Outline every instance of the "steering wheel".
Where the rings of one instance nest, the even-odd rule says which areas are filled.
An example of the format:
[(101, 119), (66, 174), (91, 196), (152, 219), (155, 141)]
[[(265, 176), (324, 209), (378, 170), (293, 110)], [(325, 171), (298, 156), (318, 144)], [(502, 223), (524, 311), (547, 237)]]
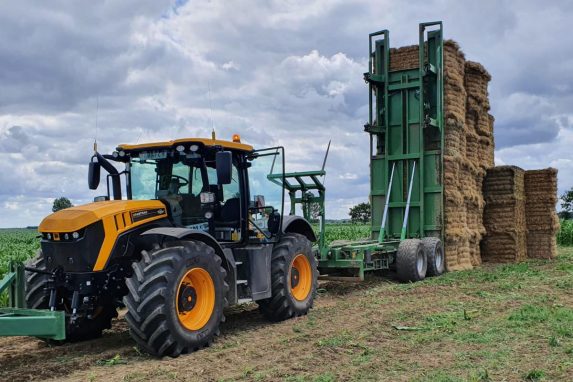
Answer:
[(189, 184), (189, 180), (188, 180), (181, 176), (177, 175), (171, 175), (171, 178), (174, 179), (174, 178), (178, 180), (178, 186), (181, 187), (185, 186)]

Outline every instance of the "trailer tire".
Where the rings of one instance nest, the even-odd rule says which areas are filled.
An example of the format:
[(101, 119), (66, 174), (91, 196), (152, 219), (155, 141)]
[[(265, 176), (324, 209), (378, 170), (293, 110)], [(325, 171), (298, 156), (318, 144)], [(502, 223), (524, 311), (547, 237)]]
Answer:
[[(49, 343), (58, 345), (69, 342), (75, 342), (93, 339), (101, 337), (103, 330), (110, 329), (112, 320), (117, 317), (117, 310), (114, 301), (102, 301), (100, 306), (96, 310), (96, 314), (91, 318), (83, 317), (76, 323), (71, 323), (69, 315), (66, 315), (66, 340), (47, 340)], [(25, 294), (26, 306), (31, 309), (49, 309), (49, 295), (47, 292), (47, 288), (49, 281), (49, 275), (26, 271), (26, 288)], [(41, 249), (35, 257), (26, 266), (34, 268), (46, 270), (45, 261)], [(66, 310), (65, 304), (60, 304), (57, 310)]]
[(126, 281), (129, 292), (123, 299), (128, 311), (125, 317), (129, 327), (131, 336), (143, 350), (157, 357), (168, 356), (177, 357), (181, 354), (191, 352), (210, 346), (215, 336), (219, 335), (219, 324), (224, 321), (223, 309), (227, 304), (226, 296), (228, 291), (225, 269), (221, 265), (221, 260), (213, 248), (202, 242), (196, 241), (175, 241), (151, 251), (143, 251), (141, 260), (132, 264), (133, 276)]
[(431, 237), (427, 237), (422, 239), (422, 243), (424, 248), (424, 252), (427, 260), (427, 276), (438, 276), (444, 273), (445, 269), (445, 262), (444, 251), (442, 243), (439, 238)]
[(307, 314), (312, 307), (318, 284), (318, 276), (317, 263), (312, 251), (312, 245), (308, 238), (303, 235), (295, 233), (286, 233), (273, 248), (271, 264), (271, 276), (272, 294), (270, 298), (258, 301), (260, 311), (266, 318), (272, 321), (280, 321)]
[(396, 267), (398, 278), (404, 282), (415, 282), (423, 280), (425, 278), (427, 270), (427, 262), (422, 241), (418, 239), (405, 239), (399, 245), (396, 257)]

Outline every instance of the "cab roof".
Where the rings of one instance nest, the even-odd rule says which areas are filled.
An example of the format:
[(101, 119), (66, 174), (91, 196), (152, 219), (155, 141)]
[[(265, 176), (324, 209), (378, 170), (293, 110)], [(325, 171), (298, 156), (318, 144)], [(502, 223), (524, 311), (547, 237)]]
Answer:
[(227, 149), (249, 152), (255, 150), (252, 146), (238, 142), (205, 138), (183, 138), (174, 140), (159, 142), (153, 142), (133, 145), (127, 144), (120, 144), (117, 148), (118, 150), (131, 151), (141, 151), (149, 149), (170, 148), (181, 144), (200, 143), (206, 146), (220, 146)]

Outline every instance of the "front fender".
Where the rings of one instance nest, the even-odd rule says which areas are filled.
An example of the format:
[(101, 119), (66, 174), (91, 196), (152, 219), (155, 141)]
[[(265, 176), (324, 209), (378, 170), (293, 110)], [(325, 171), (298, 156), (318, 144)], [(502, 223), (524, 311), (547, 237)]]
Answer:
[(178, 227), (159, 227), (145, 231), (140, 235), (156, 235), (169, 237), (181, 240), (194, 240), (203, 242), (213, 248), (219, 257), (221, 257), (223, 267), (228, 271), (231, 267), (230, 263), (235, 264), (226, 256), (228, 256), (219, 243), (214, 237), (204, 231)]
[(282, 227), (282, 233), (296, 233), (301, 234), (308, 238), (312, 242), (316, 242), (317, 238), (313, 230), (311, 224), (307, 220), (302, 217), (294, 215), (283, 216)]

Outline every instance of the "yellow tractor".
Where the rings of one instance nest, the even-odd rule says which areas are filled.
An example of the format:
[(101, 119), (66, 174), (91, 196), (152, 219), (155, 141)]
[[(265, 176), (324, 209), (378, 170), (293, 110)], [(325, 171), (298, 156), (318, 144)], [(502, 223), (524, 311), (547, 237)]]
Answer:
[(284, 172), (284, 149), (280, 147), (257, 150), (241, 142), (237, 134), (231, 141), (197, 138), (133, 145), (119, 145), (113, 154), (103, 155), (96, 150), (89, 164), (89, 188), (98, 189), (103, 167), (108, 195), (96, 197), (93, 203), (66, 209), (49, 215), (40, 223), (41, 251), (26, 269), (26, 304), (28, 308), (65, 312), (66, 341), (77, 341), (99, 337), (117, 315), (117, 308), (123, 305), (128, 309), (125, 316), (132, 337), (142, 349), (156, 356), (176, 356), (208, 346), (218, 334), (226, 306), (255, 301), (264, 316), (276, 321), (306, 314), (312, 306), (317, 286), (317, 264), (311, 248), (316, 237), (308, 220), (294, 215), (284, 215), (284, 190), (279, 180)]

